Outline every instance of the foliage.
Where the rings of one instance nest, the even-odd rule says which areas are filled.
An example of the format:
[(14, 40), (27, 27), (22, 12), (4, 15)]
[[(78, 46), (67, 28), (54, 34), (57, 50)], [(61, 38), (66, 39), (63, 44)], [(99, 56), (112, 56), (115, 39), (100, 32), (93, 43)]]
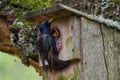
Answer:
[(38, 73), (36, 73), (35, 69), (34, 69), (31, 67), (27, 68), (29, 67), (23, 66), (23, 65), (20, 60), (21, 59), (19, 59), (16, 57), (11, 56), (7, 54), (0, 52), (0, 80), (42, 80), (42, 76), (41, 78)]
[(15, 20), (14, 24), (15, 26), (17, 21), (18, 22), (23, 22), (26, 27), (28, 25), (32, 23), (26, 21), (23, 17), (22, 15), (24, 11), (25, 12), (26, 11), (39, 9), (50, 6), (52, 4), (52, 0), (12, 0), (12, 2), (10, 2), (19, 6), (22, 6), (24, 8), (20, 8), (20, 10), (18, 6), (18, 9), (15, 9), (15, 14), (17, 17), (16, 21)]
[(78, 80), (79, 73), (79, 69), (74, 69), (74, 74), (71, 80)]
[(12, 2), (19, 5), (23, 6), (29, 9), (36, 10), (34, 9), (39, 9), (50, 6), (52, 2), (52, 0), (13, 0)]
[(65, 76), (61, 75), (60, 75), (58, 79), (59, 80), (67, 80), (67, 78)]
[(17, 22), (22, 22), (25, 24), (23, 25), (28, 25), (28, 22), (24, 19), (22, 15), (23, 15), (24, 12), (34, 10), (39, 9), (50, 6), (52, 4), (52, 0), (0, 0), (0, 15), (5, 16), (7, 20), (11, 22), (11, 24), (14, 20), (15, 19), (16, 19), (14, 23), (15, 24)]

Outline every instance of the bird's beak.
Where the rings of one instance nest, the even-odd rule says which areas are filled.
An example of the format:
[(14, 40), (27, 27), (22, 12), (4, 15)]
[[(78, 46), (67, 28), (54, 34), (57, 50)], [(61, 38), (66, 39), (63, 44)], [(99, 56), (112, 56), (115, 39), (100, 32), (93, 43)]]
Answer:
[(55, 19), (53, 18), (52, 18), (48, 21), (51, 22)]

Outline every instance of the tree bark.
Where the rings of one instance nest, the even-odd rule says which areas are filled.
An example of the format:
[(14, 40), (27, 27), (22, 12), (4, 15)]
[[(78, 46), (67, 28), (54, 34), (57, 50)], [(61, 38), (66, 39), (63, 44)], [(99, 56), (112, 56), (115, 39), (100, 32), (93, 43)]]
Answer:
[[(6, 17), (5, 19), (2, 15), (0, 18), (0, 34), (1, 32), (0, 37), (0, 51), (5, 52), (7, 54), (9, 54), (17, 57), (21, 59), (22, 61), (23, 51), (22, 53), (21, 49), (11, 42), (10, 33), (8, 25), (9, 26), (10, 25), (8, 21), (6, 19)], [(34, 67), (39, 74), (41, 75), (42, 71), (42, 69), (40, 66), (39, 68), (38, 61), (33, 60), (29, 58), (30, 65)]]

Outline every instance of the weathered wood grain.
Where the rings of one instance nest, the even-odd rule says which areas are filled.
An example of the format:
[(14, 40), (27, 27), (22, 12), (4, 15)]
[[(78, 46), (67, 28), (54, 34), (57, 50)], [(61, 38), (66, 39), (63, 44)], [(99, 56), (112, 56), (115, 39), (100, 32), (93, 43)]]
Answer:
[(117, 57), (118, 64), (119, 70), (118, 69), (119, 74), (118, 77), (119, 75), (119, 80), (120, 80), (120, 31), (116, 31), (115, 38), (115, 47), (117, 51), (118, 56)]
[(116, 45), (113, 47), (117, 48), (115, 50), (115, 52), (117, 55), (116, 54), (117, 64), (118, 71), (117, 74), (117, 79), (120, 80), (120, 31), (116, 30), (113, 31), (115, 31), (115, 35), (114, 33), (115, 37), (114, 45)]
[(118, 60), (117, 62), (118, 56), (118, 47), (115, 45), (119, 45), (117, 44), (119, 43), (117, 39), (120, 38), (119, 36), (120, 34), (117, 33), (115, 29), (112, 29), (107, 27), (103, 25), (102, 26), (102, 31), (103, 37), (104, 47), (105, 51), (104, 52), (106, 63), (108, 73), (109, 79), (110, 80), (120, 80), (120, 76), (118, 66)]
[(59, 55), (59, 59), (66, 60), (72, 59), (75, 58), (79, 58), (79, 55), (77, 55), (81, 52), (79, 52), (79, 48), (80, 44), (79, 46), (80, 35), (79, 37), (80, 32), (79, 29), (80, 31), (80, 26), (78, 20), (75, 19), (78, 17), (72, 16), (68, 17), (61, 18), (52, 22), (52, 27), (54, 28), (55, 27), (59, 29), (61, 34), (62, 44), (62, 50), (61, 50)]
[[(0, 51), (10, 55), (15, 56), (21, 59), (22, 61), (22, 55), (23, 53), (20, 48), (14, 45), (11, 40), (10, 35), (8, 23), (5, 21), (3, 20), (5, 19), (0, 18)], [(42, 69), (43, 68), (39, 66), (37, 62), (31, 59), (29, 59), (30, 65), (34, 67), (36, 70), (37, 71), (38, 71), (41, 76), (42, 71), (41, 73)]]
[(81, 54), (83, 55), (82, 62), (83, 60), (83, 64), (81, 65), (83, 70), (81, 74), (82, 74), (81, 80), (108, 80), (107, 75), (107, 71), (105, 66), (105, 62), (104, 58), (103, 51), (104, 50), (102, 37), (101, 33), (100, 26), (98, 23), (91, 21), (88, 20), (84, 18), (81, 18), (81, 41), (82, 45), (81, 43), (82, 48), (81, 46), (82, 50), (81, 48), (82, 52), (81, 50), (82, 53)]

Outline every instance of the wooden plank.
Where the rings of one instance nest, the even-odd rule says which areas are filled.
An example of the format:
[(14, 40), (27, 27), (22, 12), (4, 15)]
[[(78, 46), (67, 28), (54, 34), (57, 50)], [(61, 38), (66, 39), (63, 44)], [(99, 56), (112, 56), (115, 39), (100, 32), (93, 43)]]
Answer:
[(105, 51), (104, 55), (105, 53), (106, 64), (108, 72), (109, 78), (109, 80), (120, 80), (120, 76), (118, 66), (118, 60), (117, 62), (118, 56), (118, 50), (117, 52), (118, 47), (116, 47), (117, 38), (119, 38), (118, 34), (116, 34), (116, 30), (115, 29), (111, 29), (103, 25), (102, 26), (102, 30), (104, 41), (104, 45)]
[[(50, 13), (43, 14), (34, 16), (35, 17), (25, 18), (28, 20), (32, 22), (37, 25), (43, 21), (48, 20), (52, 18), (56, 19), (60, 18), (71, 15), (73, 14), (69, 13), (70, 12), (63, 9), (61, 10)], [(34, 13), (33, 12), (33, 14), (34, 14)]]
[(81, 64), (82, 68), (82, 73), (81, 73), (82, 75), (81, 80), (108, 80), (106, 66), (105, 67), (105, 62), (103, 52), (104, 48), (103, 50), (103, 44), (102, 37), (101, 33), (100, 26), (99, 24), (92, 21), (90, 21), (84, 18), (81, 18), (81, 36), (80, 34), (81, 38), (81, 55), (83, 56), (82, 59), (83, 63), (82, 61), (83, 64)]
[(115, 38), (115, 47), (118, 55), (117, 58), (118, 65), (119, 71), (118, 69), (119, 75), (119, 80), (120, 80), (120, 31), (116, 31)]
[(79, 58), (78, 53), (79, 55), (79, 38), (80, 30), (79, 32), (80, 28), (79, 30), (80, 26), (78, 21), (77, 21), (75, 16), (69, 16), (71, 17), (67, 17), (61, 18), (52, 22), (52, 27), (54, 28), (55, 27), (59, 29), (61, 34), (62, 44), (62, 50), (60, 51), (59, 58), (63, 60), (67, 60), (75, 58)]

